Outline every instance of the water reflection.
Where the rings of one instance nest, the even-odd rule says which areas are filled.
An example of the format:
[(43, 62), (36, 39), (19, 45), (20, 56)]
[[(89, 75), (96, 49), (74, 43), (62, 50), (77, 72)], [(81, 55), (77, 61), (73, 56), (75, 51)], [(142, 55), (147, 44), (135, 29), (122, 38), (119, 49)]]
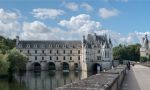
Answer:
[[(41, 72), (27, 72), (23, 74), (15, 74), (15, 79), (17, 80), (12, 82), (17, 84), (19, 85), (17, 86), (15, 87), (19, 87), (17, 89), (14, 87), (16, 86), (14, 86), (8, 89), (3, 89), (3, 87), (1, 87), (1, 82), (0, 85), (0, 90), (51, 90), (55, 90), (55, 88), (62, 86), (66, 84), (67, 84), (78, 81), (82, 79), (87, 78), (87, 72), (62, 72), (56, 71), (58, 72), (50, 71), (52, 72), (43, 71)], [(11, 86), (9, 85), (11, 84), (7, 83), (8, 86)]]

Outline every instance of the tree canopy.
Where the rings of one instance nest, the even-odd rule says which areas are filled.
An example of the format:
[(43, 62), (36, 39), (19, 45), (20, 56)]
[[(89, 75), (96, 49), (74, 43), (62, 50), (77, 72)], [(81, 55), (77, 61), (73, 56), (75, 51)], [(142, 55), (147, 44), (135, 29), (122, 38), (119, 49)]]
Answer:
[(14, 48), (15, 49), (12, 49), (10, 53), (9, 53), (7, 58), (9, 63), (10, 63), (10, 67), (11, 71), (18, 71), (16, 72), (26, 70), (26, 65), (28, 58), (25, 54), (19, 52), (18, 50)]
[(139, 44), (134, 44), (126, 46), (127, 45), (121, 45), (121, 44), (113, 48), (113, 54), (114, 60), (124, 60), (139, 61), (140, 59), (140, 49), (141, 45)]

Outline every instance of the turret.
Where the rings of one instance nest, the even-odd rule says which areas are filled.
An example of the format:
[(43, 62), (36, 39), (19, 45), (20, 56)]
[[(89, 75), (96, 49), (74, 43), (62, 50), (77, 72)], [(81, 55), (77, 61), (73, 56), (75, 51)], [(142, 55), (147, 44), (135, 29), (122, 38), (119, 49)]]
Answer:
[(19, 43), (19, 36), (16, 36), (16, 47)]
[(149, 42), (146, 34), (144, 39), (143, 37), (143, 47), (147, 49), (149, 48), (149, 44), (148, 46)]

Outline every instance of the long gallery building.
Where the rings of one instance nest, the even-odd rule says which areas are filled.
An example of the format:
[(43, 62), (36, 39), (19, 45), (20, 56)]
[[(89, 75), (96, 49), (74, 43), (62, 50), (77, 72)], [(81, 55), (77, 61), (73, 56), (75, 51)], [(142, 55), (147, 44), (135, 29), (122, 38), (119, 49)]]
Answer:
[(16, 48), (21, 52), (25, 54), (29, 57), (29, 59), (27, 63), (26, 68), (28, 70), (40, 69), (41, 70), (89, 70), (87, 71), (93, 70), (97, 70), (110, 69), (112, 65), (112, 58), (113, 60), (112, 52), (112, 48), (113, 46), (110, 38), (107, 37), (107, 35), (97, 35), (96, 33), (94, 34), (88, 34), (86, 39), (84, 35), (83, 38), (83, 40), (59, 40), (39, 41), (31, 41), (19, 40), (19, 38), (17, 35), (16, 40)]

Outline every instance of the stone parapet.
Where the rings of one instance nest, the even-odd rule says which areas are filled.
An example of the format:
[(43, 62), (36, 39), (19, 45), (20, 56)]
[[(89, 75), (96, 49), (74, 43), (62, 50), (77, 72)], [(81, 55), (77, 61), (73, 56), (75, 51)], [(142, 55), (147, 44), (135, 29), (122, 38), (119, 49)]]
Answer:
[(65, 85), (62, 87), (56, 88), (56, 90), (119, 90), (120, 88), (120, 86), (126, 74), (126, 67), (125, 65), (121, 65), (113, 69), (109, 70), (105, 72), (102, 72), (99, 74), (94, 75), (82, 80), (78, 81), (79, 82), (74, 82), (70, 84)]

